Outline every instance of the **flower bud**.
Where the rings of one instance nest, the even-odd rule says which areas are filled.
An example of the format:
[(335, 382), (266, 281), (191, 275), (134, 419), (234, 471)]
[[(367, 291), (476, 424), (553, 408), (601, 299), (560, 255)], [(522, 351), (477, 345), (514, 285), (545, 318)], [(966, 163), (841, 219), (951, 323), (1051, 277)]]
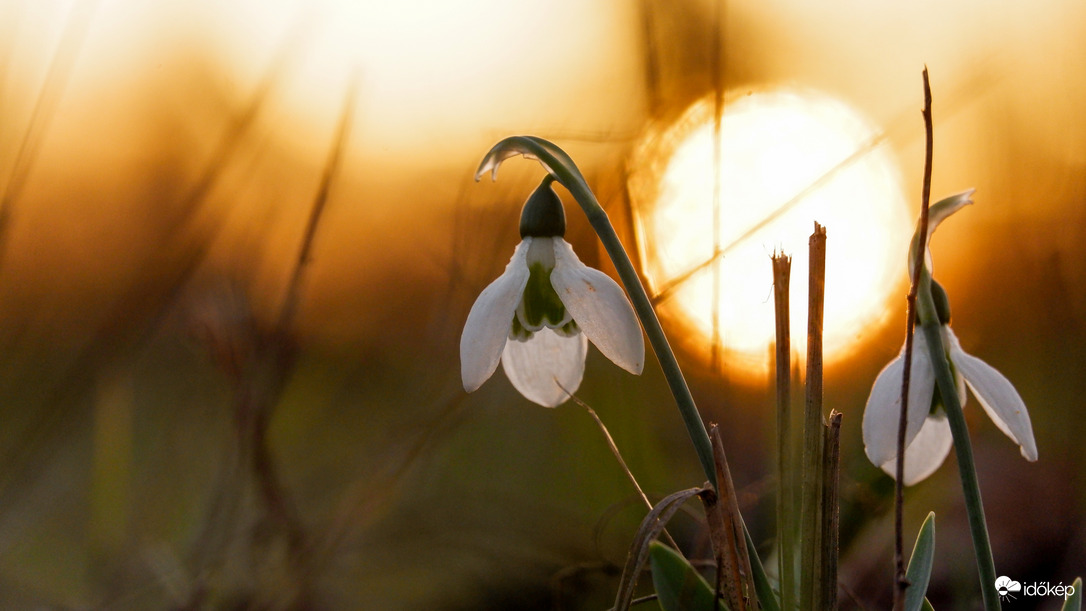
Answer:
[(533, 192), (524, 205), (520, 222), (520, 234), (522, 238), (529, 237), (564, 237), (566, 225), (563, 205), (560, 199), (551, 186), (554, 178), (547, 176), (538, 188)]
[(936, 280), (932, 279), (932, 295), (939, 324), (942, 325), (949, 325), (951, 318), (951, 312), (948, 295), (945, 290)]

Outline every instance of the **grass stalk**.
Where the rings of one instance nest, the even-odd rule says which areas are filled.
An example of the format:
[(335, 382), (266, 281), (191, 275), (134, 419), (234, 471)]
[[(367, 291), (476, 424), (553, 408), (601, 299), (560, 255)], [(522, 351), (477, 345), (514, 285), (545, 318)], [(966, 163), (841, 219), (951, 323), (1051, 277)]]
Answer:
[(776, 327), (776, 372), (777, 406), (778, 491), (776, 507), (778, 551), (778, 571), (780, 586), (781, 608), (790, 610), (795, 608), (795, 554), (796, 514), (793, 446), (791, 420), (791, 356), (789, 316), (789, 287), (791, 258), (783, 254), (777, 254), (772, 257)]
[(837, 609), (837, 587), (839, 540), (839, 503), (840, 449), (840, 434), (842, 414), (834, 410), (830, 413), (828, 425), (825, 429), (822, 500), (821, 578), (820, 609)]
[(822, 354), (826, 237), (825, 228), (815, 222), (815, 229), (809, 240), (808, 317), (806, 383), (806, 391), (803, 428), (800, 542), (801, 548), (800, 609), (820, 608), (817, 602), (822, 589), (822, 551), (823, 463), (824, 418), (822, 414), (823, 384), (822, 378), (823, 364)]

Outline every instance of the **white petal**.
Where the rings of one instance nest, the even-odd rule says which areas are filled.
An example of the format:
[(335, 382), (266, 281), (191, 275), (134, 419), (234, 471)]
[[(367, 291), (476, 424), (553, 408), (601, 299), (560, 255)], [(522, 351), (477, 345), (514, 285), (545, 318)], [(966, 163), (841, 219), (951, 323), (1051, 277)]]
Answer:
[(951, 359), (982, 406), (1000, 430), (1018, 444), (1022, 455), (1030, 461), (1035, 461), (1038, 455), (1029, 415), (1023, 400), (1007, 378), (981, 360), (964, 352), (954, 334), (949, 332), (949, 344)]
[(531, 239), (527, 238), (518, 245), (504, 272), (482, 291), (469, 312), (462, 335), (460, 347), (463, 386), (468, 393), (479, 388), (495, 371), (510, 331), (512, 319), (529, 277), (529, 271), (525, 261)]
[[(953, 445), (953, 437), (945, 413), (940, 410), (936, 415), (930, 415), (926, 418), (922, 427), (912, 442), (906, 446), (903, 485), (912, 485), (926, 478), (941, 466)], [(893, 478), (896, 471), (896, 456), (880, 467)]]
[(568, 337), (559, 335), (549, 328), (543, 328), (526, 341), (509, 340), (506, 344), (501, 358), (504, 371), (512, 384), (523, 396), (536, 403), (548, 407), (555, 407), (569, 398), (569, 394), (577, 390), (582, 380), (588, 340), (581, 333)]
[[(904, 370), (904, 353), (882, 369), (874, 384), (865, 408), (862, 425), (865, 450), (872, 463), (881, 466), (897, 457), (897, 441), (901, 404), (902, 375)], [(914, 337), (913, 362), (910, 374), (909, 400), (906, 429), (906, 446), (912, 443), (921, 429), (931, 408), (935, 382), (926, 342), (922, 333), (916, 333)]]
[(578, 326), (597, 348), (614, 363), (634, 374), (641, 374), (644, 362), (644, 341), (641, 329), (633, 309), (621, 287), (603, 272), (586, 266), (580, 261), (569, 244), (561, 239), (555, 239), (555, 267), (551, 275), (551, 284)]

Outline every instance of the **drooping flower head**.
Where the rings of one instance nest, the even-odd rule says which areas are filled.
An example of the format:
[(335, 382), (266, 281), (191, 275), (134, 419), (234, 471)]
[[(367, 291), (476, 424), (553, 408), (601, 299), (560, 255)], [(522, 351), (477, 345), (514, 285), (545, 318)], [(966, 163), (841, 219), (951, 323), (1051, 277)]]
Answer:
[[(964, 352), (950, 327), (950, 308), (946, 292), (931, 278), (931, 290), (943, 345), (955, 379), (959, 401), (965, 406), (967, 386), (997, 427), (1020, 446), (1021, 454), (1029, 461), (1037, 460), (1037, 449), (1026, 406), (1012, 384), (999, 372), (979, 359)], [(914, 334), (906, 426), (904, 473), (903, 484), (911, 485), (925, 479), (941, 465), (953, 445), (953, 439), (942, 398), (936, 384), (934, 370), (925, 333)], [(897, 438), (901, 405), (901, 391), (905, 362), (904, 347), (901, 353), (880, 372), (873, 386), (865, 408), (862, 427), (866, 454), (873, 463), (894, 477), (897, 457)], [(934, 203), (929, 210), (928, 240), (940, 222), (972, 201), (971, 190)], [(919, 240), (919, 230), (912, 241), (909, 264), (911, 270)], [(930, 252), (925, 244), (925, 273), (930, 275), (932, 266)]]
[(549, 174), (526, 201), (520, 221), (521, 240), (503, 274), (484, 289), (470, 310), (461, 339), (462, 382), (466, 391), (475, 391), (493, 374), (499, 361), (513, 386), (529, 400), (551, 408), (567, 400), (581, 384), (589, 339), (608, 358), (631, 373), (640, 374), (645, 359), (642, 333), (633, 310), (622, 289), (608, 275), (584, 265), (564, 239), (565, 223), (563, 205), (551, 186), (553, 179)]

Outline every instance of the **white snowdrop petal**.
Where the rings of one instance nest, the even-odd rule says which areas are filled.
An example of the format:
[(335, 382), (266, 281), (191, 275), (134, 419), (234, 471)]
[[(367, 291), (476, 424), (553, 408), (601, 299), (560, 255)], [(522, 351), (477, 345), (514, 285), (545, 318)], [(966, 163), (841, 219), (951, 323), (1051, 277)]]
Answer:
[(551, 275), (551, 284), (576, 323), (582, 331), (603, 354), (613, 362), (631, 373), (641, 374), (644, 363), (644, 341), (641, 329), (635, 313), (622, 288), (613, 280), (601, 271), (585, 266), (578, 258), (569, 244), (562, 239), (555, 239), (555, 267)]
[[(880, 372), (873, 386), (864, 411), (862, 429), (866, 453), (873, 464), (881, 466), (897, 456), (897, 433), (900, 419), (902, 376), (904, 368), (904, 352), (892, 361)], [(934, 375), (923, 334), (914, 334), (913, 363), (910, 376), (909, 401), (906, 428), (906, 445), (911, 444), (921, 429), (930, 410), (935, 384)]]
[(995, 369), (978, 358), (965, 353), (954, 335), (949, 333), (951, 359), (986, 412), (1000, 430), (1019, 445), (1021, 453), (1027, 460), (1035, 461), (1038, 456), (1036, 444), (1028, 412), (1023, 400), (1008, 379)]
[(463, 386), (468, 393), (479, 388), (494, 372), (500, 359), (511, 328), (511, 322), (529, 277), (529, 271), (525, 261), (531, 238), (527, 238), (518, 245), (504, 272), (482, 291), (469, 312), (461, 338), (460, 349)]
[[(953, 438), (948, 420), (941, 410), (937, 415), (929, 415), (911, 444), (906, 445), (903, 484), (909, 486), (925, 479), (941, 466), (953, 445)], [(896, 472), (896, 456), (887, 462), (880, 467), (893, 478)]]
[(526, 398), (545, 407), (554, 407), (566, 401), (571, 393), (578, 389), (583, 377), (585, 358), (587, 350), (587, 340), (583, 334), (566, 337), (559, 335), (549, 328), (543, 328), (526, 341), (511, 340), (506, 343), (501, 358), (503, 368), (512, 385)]

